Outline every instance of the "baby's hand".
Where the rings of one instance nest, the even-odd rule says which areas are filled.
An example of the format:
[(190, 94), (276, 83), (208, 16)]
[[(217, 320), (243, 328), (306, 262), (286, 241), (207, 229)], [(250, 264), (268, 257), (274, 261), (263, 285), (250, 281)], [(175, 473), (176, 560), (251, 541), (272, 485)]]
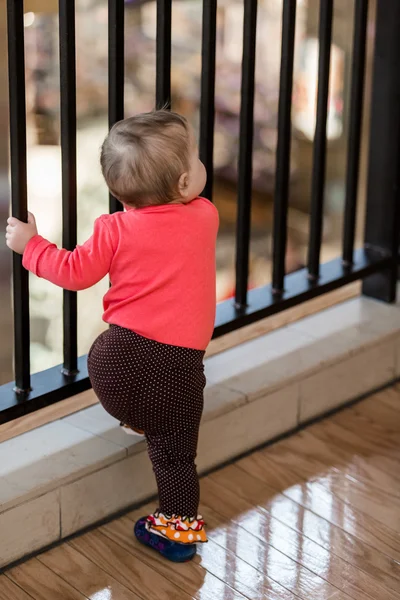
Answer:
[(23, 222), (11, 216), (7, 221), (8, 225), (6, 229), (6, 242), (8, 247), (15, 252), (19, 254), (23, 254), (27, 244), (32, 238), (38, 234), (35, 218), (32, 213), (28, 213), (28, 223)]

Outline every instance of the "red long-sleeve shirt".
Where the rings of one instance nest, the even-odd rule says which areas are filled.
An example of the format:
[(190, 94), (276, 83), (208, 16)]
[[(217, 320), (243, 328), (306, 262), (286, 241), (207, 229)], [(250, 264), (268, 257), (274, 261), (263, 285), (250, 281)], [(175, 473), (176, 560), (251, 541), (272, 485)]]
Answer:
[(109, 273), (112, 284), (103, 301), (105, 322), (127, 328), (145, 337), (167, 344), (203, 350), (207, 347), (212, 335), (215, 317), (216, 297), (216, 280), (215, 248), (219, 221), (217, 210), (207, 199), (199, 198), (187, 204), (170, 204), (129, 210), (111, 215), (104, 215), (96, 220), (92, 237), (84, 244), (71, 252), (57, 247), (38, 235), (31, 239), (24, 252), (23, 261), (25, 268), (59, 286), (69, 290), (80, 290), (91, 287)]

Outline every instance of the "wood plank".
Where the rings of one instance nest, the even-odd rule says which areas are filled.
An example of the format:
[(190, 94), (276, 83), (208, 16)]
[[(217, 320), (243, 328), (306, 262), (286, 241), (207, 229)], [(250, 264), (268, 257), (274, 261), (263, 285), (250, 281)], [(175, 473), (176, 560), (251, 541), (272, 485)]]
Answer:
[(140, 596), (131, 591), (91, 561), (68, 544), (64, 545), (48, 552), (38, 557), (38, 560), (64, 580), (70, 583), (90, 600), (99, 600), (103, 598), (112, 598), (112, 600), (141, 600)]
[[(378, 424), (385, 429), (388, 434), (398, 434), (395, 438), (396, 444), (398, 444), (398, 435), (400, 432), (400, 412), (397, 410), (380, 401), (380, 399), (384, 392), (379, 393), (371, 396), (353, 407), (353, 411), (371, 422)], [(388, 395), (394, 393), (393, 391), (388, 389), (385, 395)]]
[[(219, 544), (214, 541), (216, 530), (219, 526), (221, 517), (217, 520), (212, 518), (211, 510), (207, 508), (207, 518), (209, 538), (209, 543), (198, 546), (198, 553), (201, 558), (201, 568), (205, 569), (212, 577), (206, 577), (205, 582), (212, 592), (206, 597), (215, 598), (215, 583), (214, 576), (242, 594), (250, 600), (258, 600), (262, 598), (266, 600), (295, 600), (296, 596), (255, 568), (252, 561), (247, 562), (238, 557), (228, 546)], [(129, 514), (123, 527), (118, 529), (114, 528), (109, 534), (129, 551), (132, 551), (132, 541), (128, 533), (132, 528), (132, 523), (147, 511), (139, 510)], [(166, 562), (157, 560), (152, 551), (144, 549), (146, 556), (157, 571), (170, 578), (170, 568)], [(193, 595), (197, 594), (199, 599), (203, 600), (205, 591), (204, 586), (198, 590), (194, 590)], [(200, 565), (193, 562), (194, 567), (199, 569)], [(192, 582), (192, 577), (188, 575), (188, 580)]]
[(344, 428), (333, 422), (330, 418), (309, 427), (307, 430), (315, 437), (321, 440), (334, 450), (337, 459), (348, 460), (349, 456), (365, 458), (372, 466), (394, 479), (400, 480), (400, 473), (398, 467), (398, 461), (393, 456), (393, 451), (384, 449), (380, 446), (375, 444), (374, 440), (368, 437), (362, 437), (354, 432)]
[[(303, 471), (308, 470), (307, 479), (314, 479), (320, 476), (324, 476), (328, 473), (339, 471), (345, 476), (379, 491), (384, 491), (398, 498), (400, 497), (400, 482), (388, 472), (382, 470), (379, 458), (376, 467), (373, 463), (375, 457), (373, 453), (367, 458), (360, 456), (355, 447), (353, 451), (349, 452), (331, 441), (328, 437), (324, 436), (324, 432), (329, 431), (330, 421), (319, 423), (320, 427), (314, 426), (280, 442), (268, 449), (267, 454), (281, 463), (283, 467), (292, 460), (303, 459)], [(371, 443), (370, 447), (375, 448)]]
[[(197, 557), (191, 562), (181, 565), (175, 565), (172, 570), (170, 563), (149, 549), (139, 544), (132, 535), (133, 523), (141, 514), (147, 514), (138, 511), (130, 519), (126, 517), (100, 528), (108, 538), (121, 546), (124, 550), (136, 558), (140, 556), (150, 569), (177, 586), (182, 587), (193, 597), (200, 600), (211, 600), (218, 598), (243, 599), (244, 595), (238, 591), (238, 587), (229, 585), (229, 577), (226, 567), (222, 578), (215, 577), (213, 573), (206, 570)], [(283, 597), (275, 595), (269, 596), (274, 600)]]
[(177, 600), (187, 600), (193, 597), (183, 589), (173, 584), (143, 562), (139, 552), (134, 556), (101, 532), (96, 530), (70, 542), (71, 546), (90, 560), (124, 586), (145, 600), (169, 600), (173, 598)]
[(4, 575), (0, 575), (0, 600), (32, 600), (32, 596), (30, 596), (7, 577)]
[[(383, 457), (377, 456), (373, 450), (367, 458), (354, 446), (353, 452), (348, 452), (333, 441), (329, 435), (331, 423), (327, 420), (324, 427), (314, 427), (302, 432), (291, 440), (290, 448), (295, 452), (300, 452), (305, 458), (314, 463), (315, 471), (322, 471), (322, 464), (327, 467), (338, 469), (342, 474), (370, 487), (379, 489), (400, 498), (400, 477), (396, 477), (396, 469), (390, 467), (395, 465)], [(288, 446), (283, 445), (283, 454), (287, 454)], [(277, 446), (274, 450), (276, 455)], [(383, 469), (386, 464), (387, 470)]]
[(332, 597), (349, 600), (350, 596), (333, 586), (328, 582), (272, 546), (267, 538), (261, 539), (239, 526), (240, 516), (248, 515), (249, 519), (258, 517), (259, 511), (242, 498), (234, 493), (226, 493), (221, 487), (214, 484), (214, 490), (212, 480), (208, 478), (204, 483), (205, 490), (204, 499), (206, 520), (209, 516), (212, 524), (212, 511), (220, 515), (220, 528), (225, 521), (225, 527), (221, 535), (217, 529), (215, 533), (212, 527), (209, 537), (219, 544), (228, 547), (244, 561), (254, 565), (256, 569), (288, 589), (294, 594), (303, 600), (311, 598), (331, 599)]
[(10, 579), (26, 591), (30, 596), (36, 600), (53, 600), (57, 599), (68, 600), (82, 600), (88, 598), (79, 592), (40, 562), (36, 558), (28, 562), (9, 571), (7, 575)]
[[(239, 535), (237, 525), (247, 531), (246, 542), (241, 543), (247, 547), (251, 544), (250, 536), (255, 536), (261, 544), (267, 542), (274, 550), (297, 563), (298, 569), (304, 568), (356, 600), (364, 600), (368, 598), (376, 600), (400, 599), (400, 595), (397, 591), (400, 583), (393, 578), (387, 578), (390, 587), (384, 587), (367, 572), (347, 562), (311, 540), (294, 529), (281, 522), (269, 513), (259, 510), (255, 512), (249, 499), (242, 495), (242, 487), (239, 493), (227, 489), (224, 480), (212, 490), (208, 487), (205, 501), (207, 505), (213, 503), (212, 508), (234, 521), (236, 530), (236, 536)], [(236, 503), (235, 515), (232, 510)], [(253, 548), (253, 555), (257, 548)], [(211, 481), (215, 484), (212, 476)]]
[(395, 531), (400, 532), (400, 484), (384, 474), (378, 478), (382, 481), (382, 487), (367, 481), (366, 469), (364, 468), (364, 481), (359, 480), (363, 478), (357, 475), (357, 469), (349, 465), (336, 468), (329, 465), (329, 458), (326, 465), (322, 460), (324, 449), (323, 443), (312, 436), (307, 432), (303, 432), (282, 441), (262, 454), (273, 460), (283, 469), (287, 468), (299, 475), (301, 480), (306, 481), (311, 485), (315, 482), (324, 486), (333, 494), (351, 506), (385, 524)]
[[(396, 590), (399, 586), (400, 572), (400, 567), (398, 562), (355, 537), (292, 500), (280, 494), (273, 494), (272, 500), (265, 502), (265, 496), (262, 497), (263, 502), (260, 506), (261, 510), (344, 560), (350, 564), (371, 574), (376, 580), (389, 587)], [(218, 497), (220, 490), (210, 478), (203, 487), (203, 496)], [(240, 513), (239, 523), (243, 519), (251, 523), (253, 518), (256, 522), (259, 518), (258, 508), (248, 513), (249, 517), (244, 513)], [(209, 512), (204, 510), (207, 523), (209, 520)], [(230, 506), (225, 495), (225, 503)], [(258, 496), (253, 499), (258, 500)]]
[[(297, 474), (288, 470), (284, 470), (267, 456), (254, 455), (240, 462), (240, 472), (231, 474), (228, 469), (237, 470), (239, 467), (234, 465), (212, 476), (214, 480), (220, 481), (223, 473), (223, 481), (228, 490), (232, 488), (227, 479), (231, 476), (236, 486), (236, 494), (251, 493), (253, 504), (260, 506), (274, 514), (275, 504), (281, 502), (281, 495), (279, 491), (287, 498), (318, 515), (330, 523), (342, 529), (352, 536), (384, 553), (395, 560), (400, 561), (400, 546), (398, 536), (391, 530), (380, 523), (347, 505), (330, 493), (321, 485), (317, 483), (310, 484), (300, 480)], [(264, 483), (268, 480), (268, 486)]]
[(395, 410), (400, 411), (400, 385), (398, 384), (392, 388), (385, 390), (380, 393), (378, 398), (380, 403), (382, 402), (391, 408)]
[(373, 440), (374, 444), (391, 457), (396, 460), (400, 460), (400, 450), (399, 439), (400, 431), (397, 425), (398, 413), (380, 404), (376, 406), (366, 408), (361, 403), (353, 407), (348, 408), (330, 417), (332, 422), (349, 431), (368, 439)]
[[(262, 545), (266, 538), (264, 537), (271, 533), (271, 521), (268, 515), (257, 509), (243, 513), (237, 522), (241, 525), (238, 529), (236, 520), (225, 519), (213, 511), (209, 507), (203, 511), (206, 513), (208, 522), (212, 527), (210, 538), (225, 547), (232, 547), (242, 557), (251, 562), (254, 562), (254, 547), (253, 542), (249, 542), (249, 536), (254, 536), (259, 540)], [(339, 573), (339, 577), (349, 577), (356, 580), (355, 589), (352, 589), (352, 582), (348, 583), (346, 591), (351, 597), (366, 597), (359, 590), (360, 583), (357, 579), (358, 570), (349, 565), (344, 562), (346, 566), (346, 574)], [(376, 587), (382, 596), (382, 591), (373, 579), (369, 578), (372, 582), (372, 592)], [(311, 565), (315, 564), (316, 560), (314, 556), (311, 561), (307, 563), (308, 568), (312, 571)], [(273, 531), (273, 535), (271, 545), (274, 546), (274, 542), (279, 531)], [(306, 560), (308, 559), (307, 554), (303, 554), (303, 545), (301, 545), (301, 556)], [(342, 597), (347, 597), (347, 595), (341, 591), (337, 592)], [(398, 581), (393, 580), (391, 583), (398, 588)], [(361, 578), (365, 576), (361, 572)], [(382, 597), (388, 597), (384, 594)], [(318, 555), (321, 558), (320, 552)]]
[[(338, 470), (331, 470), (326, 476), (315, 479), (315, 482), (322, 485), (333, 495), (340, 499), (345, 504), (372, 518), (392, 530), (396, 533), (400, 543), (400, 503), (400, 499), (394, 495), (386, 492), (377, 488), (373, 488), (357, 481), (353, 481)], [(310, 479), (310, 486), (314, 482)]]
[[(207, 521), (210, 508), (221, 516), (226, 522), (226, 526), (231, 527), (233, 522), (235, 531), (231, 531), (236, 543), (232, 549), (242, 559), (251, 563), (259, 570), (294, 593), (298, 597), (303, 599), (312, 598), (330, 598), (336, 593), (341, 598), (349, 598), (348, 594), (338, 589), (323, 578), (300, 564), (298, 557), (293, 559), (273, 546), (268, 538), (261, 539), (246, 530), (242, 532), (241, 523), (241, 518), (247, 514), (249, 519), (258, 518), (260, 511), (236, 493), (228, 492), (214, 482), (208, 477), (204, 482), (204, 511)], [(216, 538), (217, 543), (221, 544), (223, 540)], [(214, 539), (212, 530), (210, 536)]]

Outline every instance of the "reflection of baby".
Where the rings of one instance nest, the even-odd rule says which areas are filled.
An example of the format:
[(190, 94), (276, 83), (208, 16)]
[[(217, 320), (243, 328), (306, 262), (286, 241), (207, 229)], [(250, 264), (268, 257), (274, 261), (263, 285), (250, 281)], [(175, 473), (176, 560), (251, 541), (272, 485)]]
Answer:
[(135, 523), (135, 534), (140, 541), (176, 562), (190, 560), (196, 553), (195, 542), (206, 542), (204, 523), (198, 512), (199, 484), (195, 461), (205, 382), (203, 358), (213, 331), (215, 316), (215, 247), (219, 220), (217, 210), (208, 200), (198, 197), (206, 183), (205, 169), (200, 161), (193, 131), (183, 117), (164, 110), (129, 118), (115, 125), (103, 144), (101, 159), (103, 173), (110, 190), (125, 205), (126, 211), (100, 217), (95, 223), (93, 237), (72, 252), (61, 250), (37, 234), (34, 217), (30, 215), (27, 225), (11, 217), (7, 230), (7, 244), (13, 250), (22, 254), (25, 268), (65, 289), (78, 290), (89, 288), (109, 273), (112, 284), (104, 299), (104, 320), (111, 325), (94, 343), (89, 353), (88, 368), (93, 388), (106, 410), (134, 433), (144, 433), (157, 481), (160, 501), (159, 510)]

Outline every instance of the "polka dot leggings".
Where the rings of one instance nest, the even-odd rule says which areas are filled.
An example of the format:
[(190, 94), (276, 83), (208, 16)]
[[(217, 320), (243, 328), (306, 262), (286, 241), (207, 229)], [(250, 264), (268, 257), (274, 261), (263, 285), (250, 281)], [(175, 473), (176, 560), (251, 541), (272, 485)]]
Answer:
[(205, 381), (203, 361), (205, 352), (158, 343), (145, 338), (129, 330), (116, 326), (101, 334), (94, 343), (89, 353), (88, 362), (89, 375), (95, 392), (106, 411), (116, 419), (134, 428), (144, 431), (148, 446), (148, 450), (157, 481), (159, 496), (159, 510), (166, 515), (197, 516), (199, 501), (199, 484), (195, 462), (197, 447), (199, 427), (203, 409), (203, 396)]

